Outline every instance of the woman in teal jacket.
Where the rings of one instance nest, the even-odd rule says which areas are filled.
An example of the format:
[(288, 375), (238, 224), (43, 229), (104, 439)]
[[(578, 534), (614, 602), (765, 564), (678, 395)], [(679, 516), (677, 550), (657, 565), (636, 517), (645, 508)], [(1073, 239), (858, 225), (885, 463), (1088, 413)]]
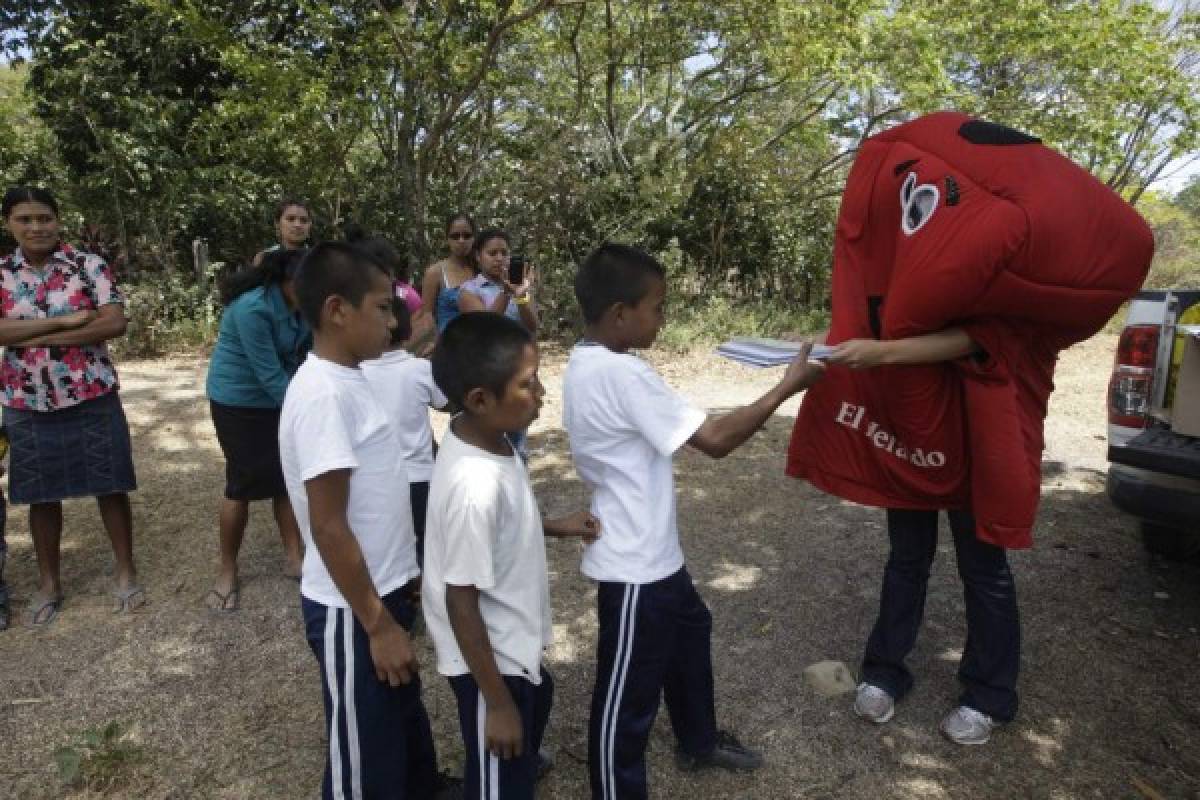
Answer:
[(236, 611), (240, 598), (237, 558), (247, 523), (250, 501), (271, 498), (287, 561), (285, 575), (299, 578), (303, 552), (299, 528), (289, 502), (280, 464), (277, 434), (279, 418), (288, 384), (311, 345), (311, 331), (299, 314), (292, 280), (303, 250), (277, 250), (266, 253), (260, 265), (233, 275), (223, 287), (222, 300), (226, 306), (220, 325), (218, 339), (211, 358), (206, 385), (214, 427), (226, 461), (226, 486), (220, 509), (220, 563), (217, 579), (204, 601), (213, 611)]

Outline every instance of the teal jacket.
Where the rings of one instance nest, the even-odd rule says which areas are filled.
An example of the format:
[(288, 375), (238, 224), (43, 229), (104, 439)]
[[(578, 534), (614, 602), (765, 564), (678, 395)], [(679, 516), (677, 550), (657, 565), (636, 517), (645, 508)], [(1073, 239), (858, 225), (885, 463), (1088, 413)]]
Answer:
[(210, 400), (227, 406), (258, 408), (281, 408), (288, 384), (311, 347), (311, 331), (299, 314), (288, 309), (284, 296), (277, 284), (248, 290), (226, 307), (221, 320), (217, 342), (211, 357), (205, 390)]

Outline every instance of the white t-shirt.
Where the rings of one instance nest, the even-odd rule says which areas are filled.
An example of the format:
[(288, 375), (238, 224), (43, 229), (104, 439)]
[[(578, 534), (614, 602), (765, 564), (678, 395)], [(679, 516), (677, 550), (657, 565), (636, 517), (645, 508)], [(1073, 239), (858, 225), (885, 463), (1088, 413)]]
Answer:
[(552, 637), (544, 538), (541, 516), (524, 463), (515, 453), (501, 457), (471, 445), (447, 430), (439, 450), (430, 486), (424, 559), (423, 610), (437, 654), (437, 671), (446, 676), (464, 675), (469, 672), (449, 621), (445, 599), (446, 585), (475, 587), (480, 591), (479, 605), (499, 671), (539, 685), (541, 656)]
[(386, 353), (378, 359), (363, 362), (361, 368), (368, 382), (392, 423), (399, 441), (398, 455), (405, 460), (410, 483), (429, 481), (434, 461), (432, 446), (433, 437), (428, 408), (441, 408), (447, 405), (447, 400), (434, 381), (430, 362), (423, 358), (417, 358), (402, 349)]
[(313, 541), (305, 481), (335, 470), (350, 469), (347, 517), (378, 593), (383, 597), (419, 575), (408, 488), (408, 477), (403, 461), (396, 456), (398, 445), (394, 430), (360, 369), (344, 367), (310, 354), (290, 382), (282, 409), (279, 429), (280, 455), (286, 486), (306, 547), (302, 569), (301, 594), (313, 601), (328, 606), (348, 608), (348, 604), (334, 583)]
[(572, 349), (564, 379), (563, 420), (577, 472), (593, 493), (590, 511), (602, 524), (602, 535), (584, 550), (582, 572), (595, 580), (642, 584), (653, 582), (676, 573), (685, 564), (677, 529), (672, 456), (689, 439), (706, 419), (705, 413), (693, 407), (667, 385), (651, 367), (636, 355), (615, 353), (600, 345), (582, 344)]

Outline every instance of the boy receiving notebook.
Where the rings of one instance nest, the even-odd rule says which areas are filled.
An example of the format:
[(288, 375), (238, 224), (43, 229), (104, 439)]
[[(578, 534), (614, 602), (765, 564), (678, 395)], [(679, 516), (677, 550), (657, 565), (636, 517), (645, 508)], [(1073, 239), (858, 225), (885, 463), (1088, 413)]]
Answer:
[(288, 386), (279, 428), (281, 462), (287, 488), (306, 547), (302, 568), (301, 599), (307, 638), (320, 667), (328, 734), (328, 747), (322, 791), (324, 800), (371, 797), (389, 800), (424, 800), (443, 797), (449, 788), (438, 773), (430, 724), (421, 697), (416, 658), (408, 633), (415, 613), (408, 587), (419, 575), (408, 493), (398, 489), (408, 481), (393, 428), (359, 368), (362, 361), (378, 357), (388, 344), (393, 320), (391, 277), (349, 244), (323, 243), (309, 251), (294, 279), (300, 308), (314, 331), (314, 348)]
[(545, 392), (538, 378), (538, 352), (530, 333), (517, 322), (489, 311), (459, 316), (445, 328), (433, 357), (433, 376), (447, 399), (463, 411), (452, 420), (439, 449), (430, 487), (422, 603), (428, 629), (436, 649), (439, 672), (448, 677), (456, 697), (465, 754), (464, 796), (506, 800), (532, 800), (539, 766), (539, 749), (552, 703), (553, 681), (540, 661), (551, 636), (544, 536), (577, 536), (594, 541), (600, 525), (585, 511), (554, 520), (542, 519), (524, 463), (512, 445), (511, 435), (527, 428), (537, 416)]
[(589, 761), (592, 796), (601, 800), (647, 797), (645, 750), (662, 694), (678, 744), (677, 755), (682, 768), (757, 769), (763, 759), (729, 732), (717, 729), (710, 645), (712, 617), (686, 569), (677, 529), (672, 456), (685, 443), (715, 458), (723, 457), (751, 437), (785, 400), (821, 378), (823, 367), (807, 362), (811, 345), (805, 345), (778, 384), (754, 403), (717, 417), (708, 417), (670, 389), (648, 364), (628, 351), (651, 346), (664, 322), (665, 270), (653, 257), (632, 247), (608, 243), (591, 254), (579, 268), (574, 289), (586, 323), (584, 339), (572, 350), (564, 379), (564, 423), (578, 475), (593, 492), (591, 512), (605, 523), (605, 535), (584, 549), (582, 572), (598, 582), (599, 642), (589, 730)]

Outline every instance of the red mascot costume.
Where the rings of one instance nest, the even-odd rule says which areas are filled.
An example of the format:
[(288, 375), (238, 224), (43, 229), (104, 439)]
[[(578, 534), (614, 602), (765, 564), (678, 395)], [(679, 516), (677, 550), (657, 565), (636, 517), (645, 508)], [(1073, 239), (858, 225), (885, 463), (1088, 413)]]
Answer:
[[(1030, 547), (1039, 497), (1043, 427), (1057, 356), (1062, 349), (1095, 333), (1141, 285), (1154, 248), (1150, 230), (1133, 209), (1089, 174), (1027, 135), (956, 113), (935, 113), (866, 140), (850, 173), (836, 229), (833, 276), (833, 317), (827, 343), (838, 346), (824, 380), (807, 391), (789, 449), (788, 472), (846, 500), (887, 508), (890, 553), (883, 577), (879, 615), (867, 641), (854, 706), (857, 715), (883, 725), (915, 682), (905, 663), (920, 628), (930, 567), (936, 553), (938, 510), (947, 510), (963, 589), (968, 632), (958, 673), (963, 689), (958, 706), (942, 719), (941, 731), (958, 744), (984, 744), (995, 725), (1015, 718), (1021, 637), (1017, 601), (1005, 549)], [(855, 365), (894, 364), (854, 370), (836, 363), (856, 364), (846, 353), (866, 344), (867, 352), (890, 352), (892, 357), (861, 360)], [(962, 342), (961, 347), (932, 349), (931, 340)]]
[(955, 327), (965, 329), (984, 355), (940, 364), (853, 371), (835, 366), (805, 397), (789, 450), (788, 473), (853, 502), (890, 508), (929, 509), (969, 508), (974, 512), (979, 539), (1007, 548), (1029, 548), (1039, 494), (1044, 419), (1058, 351), (1095, 333), (1143, 284), (1154, 245), (1149, 227), (1129, 205), (1091, 175), (1029, 136), (949, 111), (923, 117), (866, 140), (849, 175), (836, 230), (833, 275), (833, 315), (827, 343), (869, 338), (893, 340)]

